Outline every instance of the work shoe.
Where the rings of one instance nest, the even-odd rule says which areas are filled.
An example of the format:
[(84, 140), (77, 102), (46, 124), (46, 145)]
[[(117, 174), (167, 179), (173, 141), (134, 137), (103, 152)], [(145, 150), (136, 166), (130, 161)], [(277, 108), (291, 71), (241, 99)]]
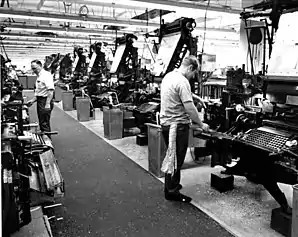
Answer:
[(181, 192), (175, 192), (173, 193), (169, 192), (165, 192), (165, 199), (171, 201), (177, 201), (186, 203), (190, 203), (192, 199), (192, 198), (189, 197), (180, 193)]

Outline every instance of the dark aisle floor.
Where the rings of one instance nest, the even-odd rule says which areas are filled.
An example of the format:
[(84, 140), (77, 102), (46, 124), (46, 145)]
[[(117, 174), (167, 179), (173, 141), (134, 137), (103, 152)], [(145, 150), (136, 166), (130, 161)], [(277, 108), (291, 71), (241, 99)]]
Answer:
[(55, 106), (52, 116), (52, 130), (59, 130), (59, 135), (53, 137), (56, 157), (66, 184), (66, 192), (62, 202), (64, 206), (55, 209), (54, 215), (63, 217), (63, 221), (51, 221), (54, 237), (94, 237), (98, 236), (117, 237), (127, 236), (132, 237), (190, 237), (194, 236), (215, 237), (221, 237), (232, 236), (208, 216), (191, 205), (166, 201), (163, 197), (163, 184), (149, 174), (120, 152), (111, 146)]

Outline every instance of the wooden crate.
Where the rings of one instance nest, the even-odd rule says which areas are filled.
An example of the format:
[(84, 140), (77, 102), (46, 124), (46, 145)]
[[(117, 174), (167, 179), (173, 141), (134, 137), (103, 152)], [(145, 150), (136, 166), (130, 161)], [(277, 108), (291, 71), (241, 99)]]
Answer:
[(43, 171), (45, 181), (47, 190), (48, 192), (52, 192), (54, 196), (63, 196), (64, 194), (64, 181), (61, 174), (56, 160), (52, 151), (53, 150), (49, 150), (45, 152), (44, 152), (39, 155)]

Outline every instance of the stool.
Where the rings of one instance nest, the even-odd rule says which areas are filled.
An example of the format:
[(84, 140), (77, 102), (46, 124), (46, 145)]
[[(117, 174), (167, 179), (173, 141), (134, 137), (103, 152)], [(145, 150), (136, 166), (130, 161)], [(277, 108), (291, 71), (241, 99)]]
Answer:
[(292, 219), (291, 215), (287, 214), (282, 211), (280, 207), (272, 210), (271, 214), (271, 218), (270, 227), (277, 232), (287, 237), (291, 237)]
[(274, 230), (283, 235), (287, 237), (291, 237), (291, 226), (292, 219), (291, 215), (285, 213), (280, 209), (282, 208), (277, 208), (272, 210), (270, 227)]
[(211, 173), (211, 187), (215, 188), (217, 190), (222, 193), (228, 191), (233, 190), (234, 186), (234, 177), (233, 175), (229, 175), (218, 173)]
[(148, 136), (145, 134), (138, 134), (136, 137), (136, 141), (137, 145), (141, 146), (145, 146), (148, 145)]

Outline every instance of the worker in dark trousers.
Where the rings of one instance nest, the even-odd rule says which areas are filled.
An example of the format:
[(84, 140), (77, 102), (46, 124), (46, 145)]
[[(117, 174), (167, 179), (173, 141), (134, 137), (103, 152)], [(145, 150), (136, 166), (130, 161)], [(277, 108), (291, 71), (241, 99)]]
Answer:
[(51, 128), (50, 123), (51, 112), (53, 108), (53, 104), (54, 90), (55, 90), (53, 77), (50, 72), (45, 71), (42, 66), (41, 62), (37, 60), (35, 60), (31, 62), (31, 68), (33, 72), (37, 75), (37, 79), (35, 85), (35, 91), (34, 98), (27, 102), (30, 107), (33, 103), (37, 102), (37, 112), (39, 123), (40, 131), (43, 132), (51, 132)]
[(162, 165), (162, 170), (165, 174), (165, 186), (164, 190), (166, 200), (179, 201), (187, 203), (191, 202), (191, 198), (184, 195), (179, 192), (182, 187), (180, 183), (181, 175), (181, 169), (184, 162), (188, 146), (189, 130), (190, 122), (196, 124), (205, 131), (209, 131), (209, 126), (201, 121), (198, 111), (194, 104), (190, 85), (189, 81), (195, 76), (199, 68), (198, 60), (193, 56), (187, 56), (183, 61), (180, 68), (176, 69), (169, 73), (163, 78), (161, 86), (161, 99), (160, 122), (164, 139), (167, 146), (167, 153)]

